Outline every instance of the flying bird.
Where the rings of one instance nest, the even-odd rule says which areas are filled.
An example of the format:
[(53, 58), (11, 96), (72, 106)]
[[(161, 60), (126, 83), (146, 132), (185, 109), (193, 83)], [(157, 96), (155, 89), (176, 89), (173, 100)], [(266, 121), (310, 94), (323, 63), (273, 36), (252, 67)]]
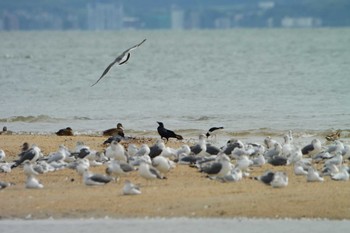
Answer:
[(108, 72), (114, 64), (119, 63), (117, 64), (121, 65), (125, 63), (129, 60), (130, 56), (130, 51), (135, 49), (145, 42), (146, 40), (145, 38), (143, 41), (136, 45), (124, 51), (122, 54), (115, 58), (115, 60), (111, 63), (108, 66), (104, 71), (100, 78), (92, 85), (91, 86), (91, 87), (97, 84)]
[(212, 136), (216, 137), (217, 133), (224, 129), (224, 127), (213, 127), (209, 129), (206, 134), (207, 138), (211, 136)]

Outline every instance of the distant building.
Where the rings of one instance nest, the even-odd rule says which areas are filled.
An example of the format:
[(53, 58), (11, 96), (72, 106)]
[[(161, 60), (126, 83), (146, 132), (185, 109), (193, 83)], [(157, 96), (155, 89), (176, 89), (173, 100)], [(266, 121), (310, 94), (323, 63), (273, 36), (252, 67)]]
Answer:
[(226, 29), (231, 28), (231, 21), (229, 17), (221, 17), (214, 20), (214, 27), (218, 29)]
[(258, 4), (259, 8), (266, 10), (271, 9), (275, 7), (275, 3), (272, 1), (262, 1), (264, 2), (259, 2)]
[(193, 29), (200, 28), (200, 13), (197, 11), (190, 11), (188, 15), (188, 19), (186, 21), (186, 28), (189, 29)]
[(284, 17), (281, 21), (281, 25), (282, 27), (291, 28), (304, 28), (321, 27), (322, 25), (322, 20), (317, 18), (309, 17)]
[(91, 3), (87, 5), (87, 28), (90, 30), (115, 30), (122, 29), (123, 27), (123, 5), (120, 3), (104, 3), (94, 2), (96, 3)]
[(174, 5), (172, 5), (171, 10), (171, 29), (175, 29), (176, 30), (180, 29), (184, 29), (184, 21), (185, 15), (184, 10)]

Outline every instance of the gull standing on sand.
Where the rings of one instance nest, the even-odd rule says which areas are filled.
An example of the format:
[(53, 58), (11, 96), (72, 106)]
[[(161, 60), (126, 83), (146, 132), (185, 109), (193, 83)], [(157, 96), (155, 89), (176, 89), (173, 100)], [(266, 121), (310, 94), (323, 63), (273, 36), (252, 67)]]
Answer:
[(64, 145), (60, 145), (58, 151), (51, 153), (48, 158), (47, 162), (50, 163), (55, 161), (56, 162), (61, 162), (63, 161), (70, 155), (67, 148)]
[(87, 169), (86, 168), (83, 174), (83, 183), (88, 186), (99, 186), (104, 185), (112, 181), (112, 179), (111, 177), (100, 174), (94, 174), (92, 173)]
[(231, 155), (233, 150), (236, 148), (245, 148), (244, 143), (237, 139), (232, 139), (228, 140), (226, 144), (222, 149), (223, 152), (227, 155)]
[(343, 161), (343, 157), (341, 152), (337, 152), (336, 155), (329, 159), (325, 161), (324, 165), (327, 166), (331, 164), (333, 164), (337, 166), (340, 166), (341, 165)]
[(28, 176), (35, 176), (40, 174), (36, 171), (35, 171), (31, 162), (27, 160), (27, 161), (24, 162), (23, 170), (25, 175)]
[(147, 180), (162, 179), (164, 179), (163, 178), (158, 170), (151, 166), (148, 162), (142, 161), (139, 167), (139, 175), (143, 178)]
[(288, 184), (288, 177), (286, 173), (284, 172), (275, 172), (274, 177), (273, 175), (273, 179), (270, 184), (273, 188), (279, 188), (286, 187)]
[(26, 177), (28, 178), (27, 179), (26, 182), (25, 187), (29, 189), (42, 189), (44, 187), (43, 184), (42, 184), (38, 181), (34, 175), (30, 175)]
[(206, 151), (207, 149), (206, 138), (205, 134), (200, 134), (199, 136), (199, 140), (197, 144), (193, 146), (190, 147), (191, 151), (191, 153), (192, 153), (197, 156), (205, 156), (207, 154)]
[(122, 190), (124, 195), (136, 195), (141, 194), (140, 187), (136, 185), (135, 185), (128, 180), (125, 180), (123, 188), (123, 190)]
[(331, 175), (331, 179), (333, 180), (340, 181), (348, 181), (349, 179), (348, 167), (344, 165), (342, 165), (341, 167), (340, 165), (339, 171), (338, 173)]
[(231, 171), (233, 167), (228, 156), (221, 152), (218, 156), (216, 161), (212, 163), (207, 166), (201, 167), (200, 171), (205, 173), (211, 178), (221, 178), (225, 176)]
[(37, 180), (36, 175), (40, 175), (39, 174), (38, 172), (34, 170), (33, 165), (30, 161), (26, 160), (24, 163), (23, 169), (24, 173), (27, 177), (27, 178), (26, 182), (25, 187), (29, 189), (40, 189), (44, 187), (43, 184), (42, 184)]
[(165, 144), (163, 140), (164, 139), (157, 139), (155, 143), (155, 144), (150, 147), (150, 151), (149, 155), (152, 159), (153, 158), (160, 155), (165, 148)]
[(137, 146), (135, 144), (131, 143), (130, 143), (127, 148), (128, 157), (132, 157), (135, 156), (135, 155), (138, 151), (139, 150)]
[(4, 161), (6, 156), (5, 152), (3, 151), (5, 150), (0, 149), (0, 162)]
[(12, 166), (12, 168), (16, 167), (23, 163), (24, 161), (29, 160), (31, 162), (36, 162), (39, 158), (41, 155), (41, 151), (39, 147), (37, 145), (33, 144), (31, 148), (22, 154), (21, 158), (20, 159), (15, 161), (15, 162)]
[(143, 156), (147, 155), (148, 157), (150, 153), (150, 147), (146, 144), (142, 144), (138, 151), (135, 153), (134, 157)]
[(308, 174), (308, 170), (303, 168), (305, 167), (303, 163), (303, 162), (299, 160), (300, 161), (295, 162), (294, 167), (294, 174), (299, 176), (300, 175), (306, 175)]
[(155, 167), (161, 174), (163, 178), (174, 166), (171, 161), (167, 158), (161, 155), (158, 156), (152, 159), (152, 166)]
[(257, 177), (251, 178), (257, 180), (258, 180), (264, 183), (264, 184), (272, 186), (274, 188), (279, 188), (284, 187), (288, 185), (288, 177), (286, 173), (284, 172), (277, 172), (267, 171), (262, 175)]
[(321, 152), (322, 148), (321, 141), (318, 139), (313, 139), (311, 142), (311, 144), (309, 144), (302, 148), (302, 154), (308, 156), (312, 157), (314, 155), (320, 152)]
[(323, 182), (324, 180), (324, 178), (320, 176), (317, 170), (315, 170), (311, 165), (308, 169), (307, 180), (309, 182)]
[(118, 140), (114, 141), (112, 141), (109, 147), (106, 148), (106, 150), (105, 154), (108, 158), (113, 159), (120, 161), (127, 162), (128, 159), (126, 155), (124, 146), (120, 144)]
[(129, 60), (130, 56), (130, 51), (131, 51), (137, 48), (147, 40), (145, 38), (143, 41), (136, 45), (124, 51), (122, 54), (115, 58), (115, 60), (111, 63), (108, 66), (104, 71), (102, 75), (100, 77), (91, 87), (97, 84), (108, 72), (114, 64), (119, 63), (117, 64), (121, 65), (125, 63)]
[(15, 185), (14, 183), (8, 182), (0, 181), (0, 190), (3, 189), (7, 188), (7, 187)]
[(106, 173), (109, 175), (115, 174), (116, 175), (119, 177), (121, 176), (125, 176), (129, 174), (131, 172), (135, 170), (135, 168), (129, 164), (125, 162), (116, 160), (112, 160), (108, 165), (106, 169)]

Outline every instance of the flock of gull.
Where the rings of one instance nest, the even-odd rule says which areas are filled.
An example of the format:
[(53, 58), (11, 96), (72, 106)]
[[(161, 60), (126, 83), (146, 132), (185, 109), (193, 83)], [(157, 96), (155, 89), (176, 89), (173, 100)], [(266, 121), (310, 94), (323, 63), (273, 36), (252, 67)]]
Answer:
[[(292, 131), (290, 131), (283, 136), (283, 143), (268, 136), (263, 143), (244, 143), (238, 139), (229, 139), (225, 145), (219, 147), (209, 142), (209, 137), (215, 137), (215, 133), (224, 127), (211, 128), (206, 134), (200, 134), (197, 142), (190, 145), (184, 144), (179, 148), (172, 148), (167, 146), (167, 142), (171, 137), (182, 141), (182, 136), (164, 128), (163, 122), (159, 122), (158, 132), (161, 137), (152, 145), (143, 144), (138, 147), (123, 136), (114, 135), (104, 142), (108, 146), (102, 151), (93, 150), (82, 142), (77, 142), (74, 149), (70, 150), (64, 145), (60, 145), (57, 151), (44, 155), (36, 144), (31, 145), (24, 143), (17, 159), (12, 161), (6, 161), (5, 151), (0, 149), (0, 173), (10, 173), (14, 169), (22, 169), (26, 177), (25, 187), (31, 189), (40, 189), (45, 186), (36, 178), (42, 174), (65, 169), (72, 169), (81, 175), (84, 184), (88, 186), (103, 185), (134, 172), (146, 180), (166, 179), (169, 172), (177, 166), (186, 165), (205, 174), (204, 177), (222, 182), (238, 182), (244, 178), (253, 179), (276, 188), (288, 186), (288, 175), (304, 176), (308, 182), (323, 182), (325, 176), (330, 176), (331, 180), (338, 181), (348, 181), (350, 170), (346, 163), (350, 156), (350, 146), (337, 139), (328, 145), (323, 145), (319, 139), (313, 139), (309, 145), (299, 146), (294, 143)], [(269, 169), (259, 176), (250, 176), (250, 171), (256, 167), (263, 167), (266, 163), (275, 166), (293, 166), (294, 174)], [(123, 195), (132, 195), (141, 194), (140, 187), (126, 179), (122, 191)], [(94, 173), (89, 169), (93, 166), (104, 166), (105, 174)], [(0, 190), (15, 184), (10, 182), (0, 181)]]

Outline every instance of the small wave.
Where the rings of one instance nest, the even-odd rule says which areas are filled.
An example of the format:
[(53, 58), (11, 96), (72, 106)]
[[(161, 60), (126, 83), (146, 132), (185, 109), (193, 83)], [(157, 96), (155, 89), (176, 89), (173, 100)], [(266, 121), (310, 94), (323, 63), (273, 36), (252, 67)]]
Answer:
[(73, 119), (76, 120), (93, 120), (91, 118), (87, 117), (74, 116)]
[(56, 122), (62, 120), (64, 120), (59, 118), (54, 118), (47, 115), (39, 115), (37, 116), (14, 116), (6, 118), (4, 118), (0, 119), (0, 122), (25, 122), (29, 123), (44, 122)]

